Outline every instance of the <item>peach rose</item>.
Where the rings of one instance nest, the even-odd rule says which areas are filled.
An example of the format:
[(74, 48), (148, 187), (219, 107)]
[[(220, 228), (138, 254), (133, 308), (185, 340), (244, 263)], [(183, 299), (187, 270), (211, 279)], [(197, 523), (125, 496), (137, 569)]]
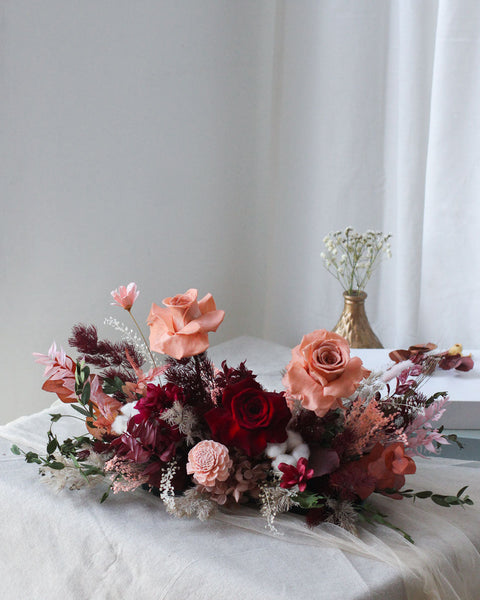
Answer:
[(223, 310), (217, 310), (212, 294), (208, 294), (197, 302), (198, 291), (190, 288), (186, 293), (163, 299), (164, 309), (153, 303), (148, 319), (148, 324), (150, 328), (150, 346), (151, 350), (168, 355), (176, 359), (193, 356), (203, 352), (209, 347), (208, 332), (215, 331), (223, 320), (225, 314)]
[(368, 376), (369, 372), (362, 367), (362, 362), (360, 358), (350, 358), (350, 349), (347, 341), (339, 335), (325, 330), (316, 330), (302, 338), (301, 343), (292, 350), (292, 358), (286, 369), (283, 381), (290, 397), (299, 399), (304, 408), (314, 411), (321, 418), (332, 408), (343, 407), (341, 398), (350, 396), (354, 392), (362, 378)]
[(188, 474), (193, 474), (195, 481), (199, 484), (206, 487), (213, 487), (217, 481), (223, 482), (228, 479), (233, 462), (230, 458), (227, 447), (217, 442), (210, 440), (206, 440), (198, 443), (190, 450), (186, 467)]

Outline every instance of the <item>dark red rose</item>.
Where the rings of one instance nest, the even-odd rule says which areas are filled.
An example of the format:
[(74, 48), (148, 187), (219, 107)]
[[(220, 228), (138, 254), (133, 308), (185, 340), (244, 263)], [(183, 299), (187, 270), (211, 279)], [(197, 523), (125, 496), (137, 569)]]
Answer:
[(228, 447), (233, 446), (243, 450), (250, 456), (258, 455), (265, 450), (267, 443), (281, 443), (287, 439), (286, 426), (292, 416), (284, 398), (284, 393), (267, 392), (251, 377), (247, 377), (234, 384), (225, 386), (222, 397), (222, 406), (212, 409), (205, 414), (205, 418), (210, 428), (214, 440), (222, 443)]

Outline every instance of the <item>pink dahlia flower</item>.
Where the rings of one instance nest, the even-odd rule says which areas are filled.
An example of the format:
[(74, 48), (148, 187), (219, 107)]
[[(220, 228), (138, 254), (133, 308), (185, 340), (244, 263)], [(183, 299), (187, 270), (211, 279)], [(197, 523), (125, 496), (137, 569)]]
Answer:
[(133, 305), (139, 294), (139, 292), (135, 283), (131, 282), (126, 286), (119, 286), (119, 288), (111, 292), (112, 298), (113, 296), (115, 302), (112, 303), (112, 305), (117, 305), (123, 308), (128, 311), (130, 311)]
[(223, 444), (210, 440), (205, 440), (200, 442), (189, 451), (188, 458), (188, 462), (186, 466), (188, 474), (193, 474), (195, 481), (199, 484), (206, 487), (213, 487), (217, 481), (225, 481), (228, 479), (232, 465), (228, 450)]

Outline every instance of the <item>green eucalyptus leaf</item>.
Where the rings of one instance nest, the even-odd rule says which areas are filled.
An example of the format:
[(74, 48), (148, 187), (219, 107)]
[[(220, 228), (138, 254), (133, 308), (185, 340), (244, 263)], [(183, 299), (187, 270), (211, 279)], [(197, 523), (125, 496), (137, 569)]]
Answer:
[(58, 446), (58, 442), (56, 438), (54, 438), (50, 440), (50, 441), (47, 445), (47, 453), (49, 454), (53, 454), (55, 450), (56, 450)]
[(49, 462), (48, 465), (49, 467), (55, 470), (61, 470), (65, 468), (65, 466), (63, 463), (55, 461), (51, 461), (53, 462)]
[(72, 404), (72, 408), (81, 414), (86, 417), (90, 417), (90, 415), (88, 411), (82, 407)]
[(10, 449), (12, 453), (16, 455), (20, 455), (21, 453), (21, 452), (17, 445), (13, 444)]
[(458, 497), (456, 496), (446, 496), (445, 499), (445, 501), (449, 503), (451, 505), (455, 505), (460, 503), (460, 501)]
[(432, 501), (438, 505), (441, 506), (445, 507), (449, 507), (449, 503), (447, 502), (446, 501), (445, 497), (441, 495), (437, 495), (435, 494), (431, 496)]
[(88, 403), (90, 399), (91, 388), (90, 383), (87, 382), (84, 387), (82, 391), (81, 398), (81, 403), (84, 405), (88, 404)]
[(432, 492), (430, 491), (420, 491), (422, 492), (417, 492), (415, 493), (415, 497), (422, 499), (424, 499), (428, 498), (432, 496)]

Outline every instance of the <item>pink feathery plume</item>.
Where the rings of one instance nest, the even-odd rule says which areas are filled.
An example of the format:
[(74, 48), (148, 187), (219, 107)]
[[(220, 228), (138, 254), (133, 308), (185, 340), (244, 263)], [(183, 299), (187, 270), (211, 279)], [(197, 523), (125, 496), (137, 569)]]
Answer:
[(435, 442), (442, 444), (450, 444), (438, 431), (433, 424), (441, 418), (446, 409), (445, 405), (448, 401), (448, 397), (444, 396), (425, 408), (404, 431), (407, 438), (406, 449), (406, 454), (411, 456), (414, 455), (419, 455), (419, 449), (423, 447), (430, 452), (434, 453), (438, 452), (434, 445)]

